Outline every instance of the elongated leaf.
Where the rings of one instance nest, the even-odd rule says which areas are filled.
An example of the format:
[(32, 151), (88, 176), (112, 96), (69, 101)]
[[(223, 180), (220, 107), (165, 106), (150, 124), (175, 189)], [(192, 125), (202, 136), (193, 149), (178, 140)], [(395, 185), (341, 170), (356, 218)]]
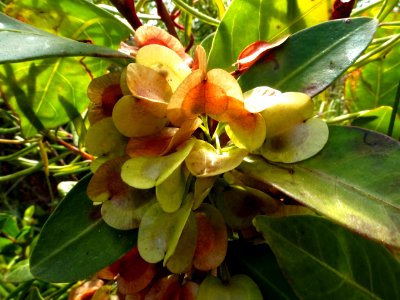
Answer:
[(370, 18), (356, 18), (352, 19), (329, 21), (301, 31), (289, 37), (287, 41), (280, 47), (274, 49), (266, 56), (240, 77), (239, 82), (244, 91), (260, 86), (268, 86), (283, 91), (297, 91), (313, 96), (322, 91), (349, 67), (370, 43), (377, 26), (377, 20)]
[(400, 143), (382, 134), (359, 128), (332, 126), (328, 143), (320, 153), (310, 159), (294, 164), (276, 164), (270, 163), (257, 156), (251, 157), (238, 168), (251, 177), (271, 185), (300, 202), (312, 208), (351, 229), (369, 237), (396, 247), (400, 247), (400, 192), (399, 188), (400, 170)]
[(21, 22), (0, 12), (0, 38), (2, 42), (2, 46), (0, 49), (0, 63), (17, 62), (41, 58), (75, 56), (87, 56), (104, 57), (129, 58), (128, 56), (120, 52), (111, 49), (60, 37), (38, 29), (27, 24)]
[(288, 0), (284, 1), (264, 0), (235, 0), (231, 4), (217, 30), (213, 43), (209, 59), (209, 67), (229, 69), (236, 61), (240, 53), (245, 47), (254, 42), (260, 40), (272, 42), (283, 36), (325, 21), (329, 18), (328, 10), (330, 9), (332, 1), (328, 0), (306, 1), (294, 1)]
[(52, 282), (70, 282), (89, 277), (99, 270), (111, 264), (136, 245), (137, 231), (119, 231), (110, 227), (101, 219), (100, 206), (93, 206), (93, 202), (86, 196), (86, 189), (91, 176), (87, 176), (77, 183), (71, 191), (62, 201), (43, 227), (30, 259), (30, 270), (35, 277)]
[(277, 258), (278, 262), (298, 296), (302, 299), (398, 299), (400, 295), (400, 265), (384, 246), (376, 244), (322, 218), (313, 216), (270, 217), (264, 216), (255, 217), (255, 226), (263, 235)]
[(230, 243), (228, 247), (227, 261), (229, 270), (232, 274), (245, 274), (251, 277), (257, 284), (263, 295), (264, 299), (272, 299), (276, 300), (285, 299), (298, 299), (286, 279), (282, 273), (274, 255), (269, 247), (265, 244), (259, 245), (253, 245), (242, 242), (235, 242)]
[[(2, 95), (13, 110), (20, 117), (23, 134), (27, 137), (33, 136), (40, 130), (56, 127), (78, 116), (87, 106), (89, 102), (86, 95), (87, 87), (91, 78), (102, 75), (110, 64), (110, 60), (90, 57), (73, 57), (59, 58), (55, 57), (33, 61), (0, 65), (0, 79), (2, 83), (0, 87)], [(9, 15), (48, 32), (60, 36), (77, 40), (89, 41), (95, 45), (99, 45), (116, 49), (121, 41), (129, 35), (130, 29), (114, 17), (85, 0), (38, 1), (32, 0), (16, 0), (6, 9)], [(25, 57), (34, 56), (32, 49), (23, 45), (20, 39), (20, 44), (14, 49), (21, 49), (21, 52), (30, 53)], [(15, 37), (20, 36), (18, 32), (27, 26), (21, 23), (15, 23), (16, 28)], [(71, 51), (77, 51), (76, 47), (86, 47), (84, 43), (74, 42), (76, 46), (65, 49)], [(43, 49), (47, 49), (47, 44), (39, 44)], [(41, 35), (42, 31), (30, 28)], [(50, 44), (49, 49), (53, 49), (54, 44)], [(57, 51), (57, 42), (54, 47)]]

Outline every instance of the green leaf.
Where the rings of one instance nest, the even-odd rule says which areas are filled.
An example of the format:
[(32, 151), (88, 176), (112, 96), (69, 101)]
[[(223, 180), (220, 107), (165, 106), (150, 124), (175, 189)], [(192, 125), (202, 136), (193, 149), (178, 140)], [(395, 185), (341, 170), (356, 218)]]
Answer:
[[(377, 131), (383, 133), (387, 135), (390, 122), (392, 111), (392, 107), (382, 106), (363, 113), (358, 117), (352, 121), (352, 126), (358, 126), (369, 129)], [(397, 114), (395, 121), (392, 137), (398, 140), (400, 139), (400, 118)]]
[(2, 42), (2, 46), (0, 49), (0, 63), (18, 62), (42, 58), (76, 56), (89, 56), (113, 58), (130, 58), (126, 55), (113, 49), (98, 46), (61, 37), (51, 34), (19, 21), (0, 12), (0, 38)]
[(242, 50), (251, 43), (261, 40), (268, 41), (273, 41), (283, 36), (327, 20), (329, 17), (328, 10), (331, 6), (331, 0), (303, 1), (294, 1), (288, 0), (284, 1), (264, 0), (235, 0), (230, 5), (216, 32), (209, 59), (209, 68), (214, 68), (233, 69), (232, 64), (234, 64)]
[[(96, 77), (102, 75), (111, 63), (109, 60), (92, 57), (70, 57), (62, 58), (55, 57), (32, 61), (0, 65), (0, 80), (3, 84), (0, 88), (2, 96), (15, 113), (19, 116), (24, 137), (34, 136), (38, 131), (59, 126), (79, 116), (86, 108), (89, 102), (86, 93), (91, 77)], [(129, 36), (130, 29), (113, 16), (87, 1), (81, 0), (44, 1), (26, 0), (17, 0), (6, 10), (9, 15), (51, 33), (75, 40), (89, 40), (94, 44), (116, 49), (121, 41)], [(22, 44), (15, 49), (23, 49), (28, 53), (33, 51)], [(25, 29), (25, 25), (17, 23), (21, 27)], [(83, 43), (75, 42), (81, 47)], [(43, 31), (35, 30), (41, 34)]]
[(294, 164), (288, 164), (270, 163), (257, 156), (253, 156), (243, 162), (238, 169), (251, 178), (273, 186), (287, 195), (325, 215), (337, 222), (359, 233), (389, 245), (400, 247), (400, 196), (399, 189), (400, 167), (400, 143), (384, 135), (364, 129), (338, 126), (331, 126), (328, 143), (320, 153), (310, 159)]
[(272, 299), (276, 300), (285, 299), (298, 299), (283, 274), (278, 264), (274, 255), (269, 247), (265, 244), (255, 245), (251, 245), (247, 243), (235, 241), (230, 243), (228, 247), (227, 262), (229, 270), (232, 274), (246, 274), (252, 278), (257, 284), (263, 295), (264, 299)]
[(298, 296), (303, 299), (398, 299), (400, 295), (400, 265), (385, 247), (374, 243), (342, 228), (321, 217), (307, 216), (273, 217), (257, 216), (254, 221), (257, 230), (261, 232), (277, 258), (278, 262)]
[(14, 216), (10, 214), (6, 213), (0, 213), (0, 233), (13, 238), (16, 238), (20, 231), (18, 227), (17, 218)]
[(19, 262), (12, 266), (11, 270), (5, 275), (4, 280), (4, 281), (9, 282), (13, 282), (18, 283), (27, 281), (35, 279), (34, 278), (30, 271), (29, 266), (29, 261), (30, 260), (26, 259)]
[(89, 277), (99, 270), (111, 264), (136, 245), (137, 230), (133, 231), (118, 231), (105, 224), (100, 215), (100, 206), (94, 206), (92, 201), (86, 196), (86, 189), (91, 176), (87, 176), (76, 184), (69, 194), (65, 197), (44, 225), (30, 259), (30, 270), (35, 277), (52, 282), (70, 282)]
[(289, 37), (283, 45), (272, 50), (265, 58), (260, 60), (239, 78), (239, 83), (244, 91), (260, 86), (268, 86), (284, 92), (289, 91), (303, 92), (311, 96), (316, 95), (327, 87), (351, 65), (370, 43), (375, 32), (378, 23), (376, 19), (361, 17), (362, 18), (344, 19), (329, 21), (301, 31)]

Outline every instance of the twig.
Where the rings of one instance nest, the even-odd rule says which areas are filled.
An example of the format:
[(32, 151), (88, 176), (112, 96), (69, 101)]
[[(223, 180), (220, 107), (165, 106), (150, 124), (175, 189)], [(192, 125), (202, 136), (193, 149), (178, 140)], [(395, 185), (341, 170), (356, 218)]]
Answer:
[(162, 0), (155, 0), (157, 8), (157, 12), (161, 19), (165, 24), (169, 33), (175, 37), (179, 39), (179, 38), (175, 29), (175, 25), (169, 13)]
[(134, 0), (111, 0), (111, 2), (124, 17), (135, 30), (139, 27), (143, 25), (141, 21), (138, 17), (136, 11)]

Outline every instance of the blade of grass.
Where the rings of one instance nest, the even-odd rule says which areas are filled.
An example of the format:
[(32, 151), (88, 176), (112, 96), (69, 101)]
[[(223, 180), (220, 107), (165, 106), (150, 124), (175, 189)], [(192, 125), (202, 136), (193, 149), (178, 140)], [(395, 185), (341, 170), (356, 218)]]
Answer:
[(389, 136), (392, 136), (394, 125), (398, 109), (400, 100), (400, 80), (399, 82), (393, 107), (392, 112), (389, 124), (388, 133)]

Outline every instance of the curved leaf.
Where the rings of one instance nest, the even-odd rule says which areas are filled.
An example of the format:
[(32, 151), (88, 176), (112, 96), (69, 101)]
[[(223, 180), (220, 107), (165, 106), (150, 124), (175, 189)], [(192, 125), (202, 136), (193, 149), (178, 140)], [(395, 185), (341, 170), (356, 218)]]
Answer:
[(330, 130), (330, 137), (324, 149), (314, 157), (296, 164), (286, 164), (270, 163), (260, 157), (254, 156), (248, 158), (238, 169), (252, 178), (273, 186), (293, 198), (351, 229), (376, 240), (400, 248), (400, 193), (399, 189), (400, 167), (400, 143), (382, 134), (359, 128), (332, 126)]
[(209, 58), (209, 68), (220, 68), (227, 69), (232, 68), (242, 50), (251, 43), (262, 40), (270, 42), (274, 41), (283, 36), (322, 22), (328, 20), (329, 16), (328, 11), (331, 6), (331, 0), (303, 1), (292, 1), (288, 0), (284, 1), (264, 0), (235, 0), (230, 5), (216, 32)]
[(378, 24), (376, 19), (361, 17), (362, 18), (345, 19), (329, 21), (301, 31), (289, 37), (282, 46), (272, 49), (267, 56), (260, 60), (239, 78), (239, 83), (244, 91), (260, 86), (268, 86), (283, 91), (294, 91), (301, 92), (314, 96), (323, 90), (347, 69), (351, 65), (370, 43), (375, 32)]
[(32, 60), (40, 58), (78, 56), (90, 56), (112, 58), (129, 58), (129, 56), (115, 50), (69, 39), (57, 36), (38, 29), (8, 16), (0, 12), (0, 38), (2, 42), (2, 46), (0, 49), (0, 63), (17, 62)]
[[(86, 93), (91, 77), (96, 77), (102, 75), (110, 64), (110, 60), (93, 57), (72, 57), (60, 58), (56, 57), (26, 62), (0, 65), (0, 81), (3, 83), (0, 88), (2, 96), (13, 110), (19, 116), (24, 137), (30, 137), (36, 134), (38, 130), (53, 128), (69, 121), (79, 116), (89, 103)], [(112, 48), (117, 48), (120, 42), (128, 36), (131, 30), (113, 16), (85, 0), (40, 1), (30, 0), (15, 0), (6, 10), (9, 15), (48, 32), (67, 38), (78, 40), (87, 41), (94, 44)], [(22, 52), (31, 53), (26, 55), (36, 55), (19, 40), (19, 45), (14, 47)], [(18, 22), (14, 24), (17, 30), (26, 29), (26, 25)], [(71, 46), (75, 52), (75, 47), (90, 47), (84, 43), (74, 42), (76, 46)], [(35, 34), (47, 34), (31, 27)], [(43, 48), (39, 51), (46, 49), (46, 44), (38, 44)], [(20, 36), (17, 31), (14, 36)]]
[(137, 230), (129, 231), (119, 231), (110, 227), (101, 219), (100, 206), (93, 206), (93, 202), (86, 196), (86, 189), (91, 177), (87, 176), (78, 182), (66, 197), (62, 201), (44, 225), (30, 259), (30, 270), (35, 277), (52, 282), (70, 282), (89, 277), (99, 270), (111, 264), (136, 245)]
[(310, 216), (271, 217), (263, 216), (257, 216), (254, 222), (256, 227), (263, 235), (277, 258), (278, 262), (298, 296), (302, 299), (398, 299), (400, 295), (400, 265), (385, 247), (374, 243), (342, 228), (320, 217)]

